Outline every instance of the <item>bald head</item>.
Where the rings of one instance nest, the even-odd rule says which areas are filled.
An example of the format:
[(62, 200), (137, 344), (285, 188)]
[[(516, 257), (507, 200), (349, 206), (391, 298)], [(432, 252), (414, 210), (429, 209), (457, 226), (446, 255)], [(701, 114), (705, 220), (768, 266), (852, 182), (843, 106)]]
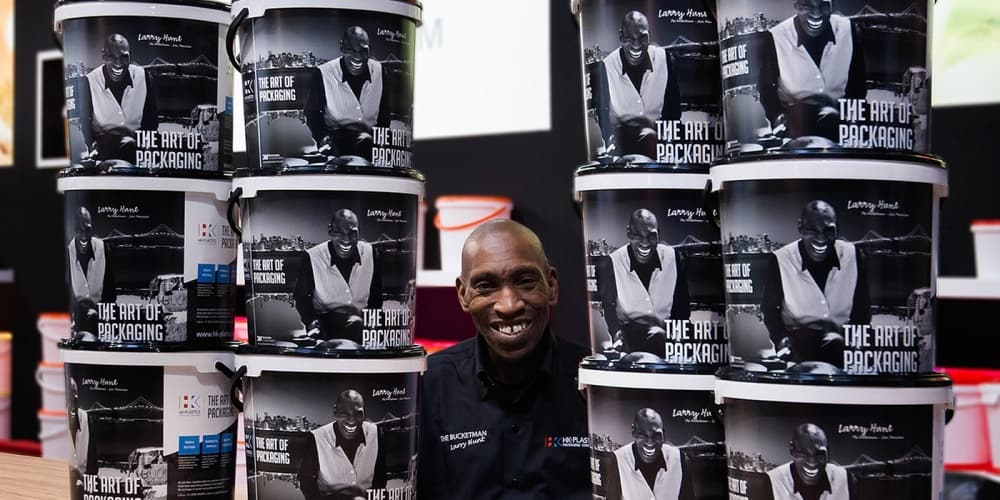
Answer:
[(93, 226), (91, 214), (88, 209), (84, 207), (80, 207), (76, 212), (75, 239), (77, 250), (80, 254), (88, 253), (91, 245), (91, 241), (93, 234)]
[(341, 436), (348, 440), (356, 440), (361, 438), (362, 434), (362, 424), (365, 418), (365, 413), (364, 400), (360, 393), (354, 390), (345, 390), (339, 394), (334, 407), (334, 419), (338, 430)]
[(620, 24), (620, 32), (628, 32), (631, 30), (640, 29), (644, 29), (648, 31), (649, 25), (648, 18), (642, 13), (638, 11), (630, 11), (625, 14)]
[(333, 214), (328, 229), (332, 251), (339, 257), (343, 259), (349, 258), (355, 250), (360, 237), (359, 234), (359, 224), (357, 215), (352, 211), (348, 209), (338, 209)]
[(343, 391), (339, 394), (336, 403), (335, 403), (338, 408), (350, 408), (359, 407), (364, 408), (364, 400), (361, 394), (353, 389)]
[(127, 69), (130, 63), (131, 59), (129, 42), (123, 35), (115, 33), (110, 35), (105, 39), (102, 51), (102, 57), (111, 80), (117, 82), (124, 78)]
[(662, 454), (662, 447), (664, 440), (662, 419), (659, 413), (651, 408), (642, 408), (636, 412), (632, 426), (632, 435), (639, 452), (639, 458), (645, 463), (652, 463), (656, 461), (658, 455)]
[(540, 239), (532, 230), (521, 224), (509, 219), (492, 219), (481, 224), (471, 233), (463, 244), (462, 253), (462, 277), (468, 277), (471, 260), (486, 244), (502, 242), (506, 245), (516, 245), (525, 249), (533, 258), (542, 269), (549, 268), (549, 263)]
[(815, 442), (821, 442), (825, 450), (827, 439), (826, 435), (822, 428), (811, 423), (806, 423), (798, 426), (793, 433), (792, 440), (793, 446), (800, 449), (806, 449), (809, 444)]
[(366, 30), (359, 26), (351, 26), (346, 30), (340, 43), (340, 47), (348, 73), (354, 76), (358, 76), (362, 74), (368, 62), (370, 55), (370, 43), (369, 36)]
[(827, 438), (824, 431), (816, 425), (811, 423), (806, 423), (798, 426), (793, 433), (792, 440), (790, 444), (790, 451), (793, 461), (793, 472), (801, 482), (807, 485), (817, 485), (822, 483), (826, 473), (825, 467), (829, 460), (827, 445)]
[(638, 428), (648, 428), (651, 426), (662, 430), (662, 418), (658, 412), (651, 408), (642, 408), (636, 412), (633, 423), (633, 427)]
[(650, 211), (644, 208), (641, 208), (634, 211), (629, 218), (629, 223), (626, 228), (626, 234), (631, 248), (630, 257), (635, 259), (642, 264), (648, 263), (652, 258), (653, 253), (656, 249), (659, 242), (658, 229), (658, 222), (656, 216)]
[(798, 223), (798, 229), (808, 257), (815, 262), (821, 262), (831, 257), (834, 253), (834, 245), (839, 235), (836, 220), (836, 214), (832, 206), (823, 200), (813, 200), (805, 205)]
[(623, 52), (623, 61), (630, 66), (637, 66), (643, 63), (647, 57), (647, 49), (650, 44), (649, 23), (645, 15), (637, 11), (632, 11), (625, 14), (621, 22), (619, 32), (619, 40), (621, 44)]

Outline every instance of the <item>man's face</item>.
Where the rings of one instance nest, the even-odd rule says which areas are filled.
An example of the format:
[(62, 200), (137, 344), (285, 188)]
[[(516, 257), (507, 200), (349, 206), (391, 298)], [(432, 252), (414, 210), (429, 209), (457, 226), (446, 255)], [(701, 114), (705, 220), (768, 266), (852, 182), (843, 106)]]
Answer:
[(651, 259), (654, 252), (659, 241), (657, 224), (655, 220), (644, 219), (639, 221), (634, 221), (629, 226), (627, 233), (629, 244), (638, 261), (643, 264), (648, 263)]
[(828, 258), (833, 252), (833, 245), (838, 236), (835, 214), (831, 209), (818, 209), (816, 210), (808, 210), (804, 218), (800, 221), (799, 230), (802, 240), (805, 244), (806, 252), (810, 259), (815, 262), (821, 262)]
[(545, 263), (544, 258), (526, 236), (516, 233), (499, 232), (481, 237), (476, 243), (470, 245), (457, 290), (463, 310), (469, 313), (478, 331), (484, 338), (492, 353), (507, 361), (516, 361), (524, 358), (533, 351), (541, 338), (549, 322), (549, 307), (557, 303), (558, 291), (556, 271)]
[(121, 37), (117, 37), (109, 41), (106, 45), (103, 55), (104, 62), (108, 67), (111, 78), (115, 82), (119, 81), (123, 78), (130, 63), (130, 49), (127, 40)]
[(653, 417), (639, 418), (633, 427), (632, 436), (639, 451), (639, 457), (643, 462), (648, 464), (654, 462), (657, 458), (657, 454), (661, 452), (663, 441), (663, 428), (661, 419)]
[(93, 226), (89, 214), (83, 214), (78, 216), (76, 228), (76, 243), (78, 252), (83, 253), (88, 252), (91, 246), (91, 241), (93, 234)]
[(796, 0), (795, 7), (798, 13), (797, 16), (801, 26), (807, 35), (814, 37), (818, 36), (824, 32), (829, 26), (832, 12), (832, 2), (829, 0)]
[(334, 418), (338, 427), (345, 438), (354, 439), (358, 437), (362, 431), (361, 426), (365, 417), (365, 412), (363, 400), (359, 397), (342, 397), (338, 399), (337, 405), (334, 411)]
[(331, 223), (329, 229), (329, 234), (333, 243), (334, 250), (338, 257), (345, 259), (349, 257), (356, 247), (359, 239), (359, 234), (357, 218), (351, 214), (337, 214)]
[(366, 32), (362, 30), (350, 30), (341, 43), (341, 51), (346, 63), (347, 69), (350, 74), (356, 76), (361, 74), (370, 57), (370, 51), (369, 38)]
[(639, 65), (642, 61), (645, 54), (650, 43), (649, 28), (648, 21), (643, 17), (629, 17), (624, 21), (620, 30), (620, 43), (624, 49), (626, 63), (632, 66)]
[(820, 433), (813, 433), (798, 436), (793, 442), (790, 452), (793, 460), (795, 473), (804, 484), (812, 486), (818, 484), (821, 479), (821, 473), (825, 471), (825, 466), (829, 460), (826, 437)]

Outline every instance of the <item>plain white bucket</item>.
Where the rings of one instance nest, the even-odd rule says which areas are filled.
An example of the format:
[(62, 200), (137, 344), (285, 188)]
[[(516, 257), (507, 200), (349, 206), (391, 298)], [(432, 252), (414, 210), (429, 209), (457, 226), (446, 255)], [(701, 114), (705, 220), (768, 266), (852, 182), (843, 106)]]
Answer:
[(440, 234), (440, 248), (441, 270), (461, 270), (461, 249), (469, 235), (481, 224), (492, 219), (510, 219), (514, 201), (508, 197), (483, 195), (445, 195), (437, 197), (434, 204), (437, 212), (433, 222)]
[(63, 364), (56, 362), (40, 362), (35, 373), (35, 379), (41, 390), (42, 409), (46, 410), (61, 411), (65, 410), (67, 406)]
[(63, 313), (41, 313), (36, 323), (37, 329), (39, 333), (42, 346), (42, 362), (56, 362), (60, 360), (58, 344), (61, 340), (66, 339), (70, 337), (71, 320), (69, 314)]
[(68, 428), (68, 417), (66, 411), (40, 410), (38, 414), (39, 430), (38, 438), (41, 443), (42, 458), (66, 461), (70, 459), (70, 444)]
[(981, 391), (982, 405), (985, 415), (991, 463), (994, 470), (1000, 469), (1000, 381), (987, 383), (979, 385)]
[(981, 279), (1000, 279), (1000, 259), (996, 258), (1000, 255), (1000, 218), (991, 220), (974, 220), (970, 227), (974, 237), (975, 267), (977, 277)]

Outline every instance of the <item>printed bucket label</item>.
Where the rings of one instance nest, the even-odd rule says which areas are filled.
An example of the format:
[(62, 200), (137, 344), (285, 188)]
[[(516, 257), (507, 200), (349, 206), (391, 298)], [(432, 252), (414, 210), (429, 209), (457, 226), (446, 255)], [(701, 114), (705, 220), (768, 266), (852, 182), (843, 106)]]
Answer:
[[(588, 402), (591, 455), (591, 473), (594, 500), (624, 500), (644, 498), (666, 499), (689, 498), (726, 499), (725, 477), (726, 473), (724, 436), (722, 422), (717, 419), (712, 391), (704, 391), (628, 389), (590, 386)], [(647, 477), (645, 471), (656, 471)]]
[(930, 98), (928, 52), (928, 2), (920, 0), (734, 0), (719, 2), (719, 38), (727, 153), (750, 153), (787, 149), (843, 147), (847, 148), (924, 152), (928, 151)]
[(590, 160), (614, 161), (625, 155), (642, 155), (655, 162), (707, 166), (723, 152), (724, 136), (721, 116), (718, 42), (713, 3), (700, 0), (643, 1), (636, 0), (589, 0), (582, 2), (581, 25), (585, 70), (585, 93)]
[(243, 201), (243, 239), (247, 293), (248, 331), (251, 343), (287, 345), (297, 347), (380, 348), (402, 347), (412, 344), (411, 330), (415, 291), (416, 265), (417, 195), (340, 191), (260, 191), (257, 196)]
[(765, 402), (727, 399), (725, 407), (725, 423), (729, 498), (735, 500), (751, 500), (803, 498), (795, 492), (812, 492), (815, 498), (848, 500), (884, 498), (938, 498), (939, 491), (935, 494), (935, 469), (940, 471), (940, 437), (943, 429), (935, 427), (934, 405), (870, 406)]
[(728, 342), (723, 316), (725, 308), (719, 232), (710, 222), (702, 207), (701, 190), (624, 190), (588, 191), (583, 193), (583, 212), (591, 322), (592, 350), (613, 359), (623, 358), (641, 362), (663, 362), (711, 367), (725, 366), (729, 361)]
[(251, 498), (294, 500), (319, 498), (415, 499), (417, 454), (417, 373), (393, 374), (363, 374), (285, 373), (265, 372), (261, 377), (245, 379), (245, 424), (248, 478)]
[(66, 250), (73, 338), (85, 341), (144, 343), (216, 344), (232, 339), (235, 308), (235, 263), (237, 239), (225, 219), (226, 203), (207, 193), (108, 190), (66, 191)]
[(70, 474), (71, 498), (81, 500), (110, 498), (132, 500), (199, 498), (221, 500), (232, 499), (235, 470), (235, 438), (237, 411), (230, 403), (227, 378), (220, 374), (204, 374), (187, 367), (86, 365), (67, 363), (66, 374), (70, 443)]
[(935, 242), (933, 215), (936, 201), (930, 184), (861, 180), (755, 180), (727, 182), (721, 192), (723, 255), (732, 362), (752, 370), (839, 371), (858, 375), (923, 373), (933, 371), (935, 343), (933, 269)]
[(230, 169), (232, 119), (231, 112), (232, 75), (228, 65), (219, 70), (225, 27), (216, 23), (196, 20), (153, 17), (105, 16), (63, 20), (66, 113), (69, 123), (70, 162), (75, 165), (94, 166), (106, 160), (121, 160), (140, 168), (186, 171), (219, 172)]
[(247, 20), (243, 30), (243, 92), (249, 168), (275, 168), (285, 166), (323, 165), (339, 157), (361, 157), (380, 167), (411, 168), (413, 85), (413, 58), (415, 45), (415, 25), (412, 20), (398, 16), (364, 11), (295, 8), (268, 10), (264, 17)]

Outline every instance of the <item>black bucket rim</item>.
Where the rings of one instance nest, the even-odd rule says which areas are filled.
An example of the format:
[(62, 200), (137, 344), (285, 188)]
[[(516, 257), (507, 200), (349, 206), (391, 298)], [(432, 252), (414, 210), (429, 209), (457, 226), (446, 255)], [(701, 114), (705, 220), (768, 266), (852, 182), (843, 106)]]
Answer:
[(55, 5), (55, 8), (65, 5), (92, 3), (124, 3), (147, 4), (159, 4), (174, 5), (186, 7), (206, 8), (228, 12), (231, 10), (231, 2), (222, 2), (210, 0), (114, 0), (58, 0)]
[(916, 164), (947, 169), (946, 163), (943, 158), (935, 154), (890, 150), (860, 149), (830, 148), (802, 148), (785, 150), (751, 153), (737, 153), (725, 155), (717, 159), (712, 163), (713, 167), (717, 166), (746, 163), (769, 162), (783, 160), (797, 160), (801, 161), (824, 160), (873, 160)]
[(736, 367), (730, 366), (718, 369), (715, 373), (716, 379), (725, 381), (745, 383), (834, 387), (869, 387), (892, 388), (925, 388), (948, 387), (953, 385), (951, 379), (942, 373), (932, 372), (904, 375), (880, 374), (876, 375), (818, 374), (778, 372), (751, 371)]
[(224, 352), (235, 353), (236, 349), (240, 344), (236, 341), (222, 342), (215, 344), (193, 344), (158, 342), (139, 343), (135, 342), (117, 342), (87, 341), (76, 339), (63, 339), (56, 344), (60, 350), (79, 351), (94, 351), (120, 353), (131, 353), (144, 354), (167, 353)]
[(574, 176), (579, 177), (593, 174), (612, 173), (635, 173), (690, 174), (708, 175), (710, 165), (696, 166), (688, 164), (682, 164), (655, 162), (639, 162), (621, 161), (606, 163), (592, 161), (578, 167), (574, 172)]
[(406, 178), (426, 183), (426, 177), (422, 172), (414, 168), (395, 168), (377, 167), (373, 166), (296, 167), (286, 167), (279, 169), (240, 168), (235, 170), (232, 175), (233, 179), (276, 177), (286, 176), (329, 175), (348, 175), (371, 176)]
[(645, 373), (652, 374), (687, 375), (702, 375), (713, 376), (719, 367), (684, 364), (673, 364), (664, 362), (654, 363), (640, 363), (627, 361), (603, 359), (593, 356), (587, 356), (580, 363), (579, 368), (582, 369), (611, 372)]
[(404, 359), (426, 357), (426, 351), (422, 346), (415, 344), (403, 347), (386, 349), (326, 349), (291, 347), (263, 344), (242, 344), (235, 349), (235, 354), (241, 356), (285, 356), (289, 357), (329, 359), (376, 360)]
[(232, 172), (226, 171), (215, 172), (211, 171), (158, 168), (147, 168), (137, 167), (126, 163), (126, 167), (116, 163), (114, 166), (104, 167), (100, 165), (91, 167), (77, 166), (70, 166), (59, 171), (57, 178), (105, 177), (154, 178), (189, 179), (202, 180), (214, 180), (231, 181), (233, 177)]

